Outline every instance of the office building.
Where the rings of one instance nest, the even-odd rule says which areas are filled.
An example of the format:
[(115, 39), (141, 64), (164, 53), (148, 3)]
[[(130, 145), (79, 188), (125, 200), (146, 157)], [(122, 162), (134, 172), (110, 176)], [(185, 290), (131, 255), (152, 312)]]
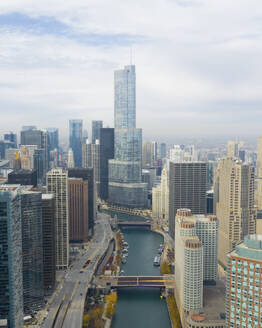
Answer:
[(19, 154), (19, 149), (15, 148), (8, 148), (7, 150), (6, 148), (5, 155), (5, 159), (9, 161), (9, 167), (12, 168), (14, 167), (14, 160), (16, 156), (17, 151)]
[(24, 187), (21, 191), (21, 205), (22, 227), (22, 247), (23, 269), (23, 289), (24, 309), (24, 313), (28, 314), (32, 313), (32, 310), (37, 310), (43, 303), (44, 292), (43, 277), (43, 255), (42, 232), (42, 193), (31, 190), (31, 187)]
[(82, 181), (88, 181), (88, 230), (89, 236), (92, 236), (94, 232), (94, 223), (96, 219), (96, 185), (94, 181), (94, 172), (93, 168), (84, 168), (80, 169), (77, 168), (73, 169), (68, 169), (68, 177), (71, 178), (80, 178), (84, 180)]
[(69, 147), (72, 149), (74, 157), (74, 163), (76, 168), (81, 168), (82, 162), (82, 146), (81, 148), (82, 140), (82, 131), (83, 121), (81, 120), (70, 120), (69, 123)]
[(8, 142), (12, 143), (12, 148), (17, 148), (17, 135), (15, 133), (11, 132), (7, 133), (4, 134), (4, 140), (6, 141), (10, 141)]
[[(44, 151), (44, 172), (46, 173), (48, 169), (49, 165), (49, 161), (48, 142), (48, 132), (45, 130), (40, 130), (32, 129), (30, 130), (21, 131), (21, 145), (36, 145), (38, 150), (39, 149), (43, 149)], [(33, 153), (31, 159), (33, 164)]]
[(227, 157), (238, 158), (239, 156), (239, 143), (234, 141), (228, 141), (227, 146)]
[(160, 146), (160, 157), (161, 159), (165, 159), (166, 157), (167, 150), (166, 143), (161, 143)]
[(31, 160), (29, 154), (29, 149), (25, 146), (21, 146), (20, 149), (21, 168), (23, 169), (27, 169), (27, 170), (32, 168), (31, 165)]
[(60, 168), (50, 170), (47, 174), (46, 179), (47, 193), (55, 195), (56, 217), (56, 266), (58, 270), (65, 269), (68, 267), (69, 261), (69, 229), (68, 206), (68, 172)]
[(30, 125), (28, 126), (22, 126), (22, 131), (26, 131), (35, 130), (37, 129), (37, 127), (32, 125), (33, 126)]
[(43, 254), (43, 275), (44, 289), (47, 290), (51, 289), (55, 287), (56, 279), (56, 230), (55, 207), (55, 196), (52, 194), (42, 194), (42, 232)]
[(82, 145), (82, 168), (91, 168), (92, 166), (92, 149), (91, 145), (92, 145), (88, 139), (87, 139), (85, 143), (83, 144)]
[(85, 168), (93, 168), (94, 172), (94, 177), (96, 185), (96, 192), (99, 193), (100, 185), (100, 154), (101, 156), (99, 140), (96, 140), (95, 144), (90, 144), (88, 140), (87, 140), (85, 144), (82, 145), (82, 167)]
[(141, 164), (142, 158), (142, 130), (136, 128), (136, 84), (135, 65), (130, 65), (121, 70), (115, 71), (114, 78), (114, 88), (115, 104), (114, 108), (115, 116), (115, 134), (114, 159), (109, 160), (109, 200), (111, 203), (134, 208), (143, 208), (147, 206), (147, 185), (141, 182), (142, 178)]
[(33, 160), (34, 162), (33, 167), (35, 171), (36, 169), (37, 175), (37, 184), (41, 184), (44, 183), (45, 179), (45, 166), (44, 168), (45, 154), (44, 149), (37, 149), (34, 151)]
[(96, 121), (92, 121), (92, 144), (95, 144), (97, 139), (98, 140), (100, 141), (100, 131), (103, 127), (103, 121), (99, 120), (94, 120)]
[(245, 150), (239, 150), (239, 156), (240, 160), (244, 163), (245, 162), (246, 154)]
[(13, 184), (30, 185), (36, 187), (37, 185), (37, 174), (36, 170), (29, 170), (21, 169), (19, 170), (15, 170), (8, 174), (8, 184)]
[(179, 208), (188, 208), (192, 210), (192, 214), (202, 214), (206, 213), (206, 202), (207, 180), (207, 163), (201, 162), (190, 162), (178, 163), (170, 162), (169, 167), (169, 234), (173, 239), (175, 235), (175, 217), (176, 213)]
[(143, 142), (142, 155), (142, 167), (145, 168), (150, 167), (154, 167), (155, 165), (156, 159), (156, 155), (155, 150), (156, 152), (155, 145), (157, 143), (151, 142), (145, 142), (144, 144)]
[(240, 243), (246, 235), (255, 233), (255, 220), (254, 197), (254, 171), (252, 166), (244, 164), (237, 159), (229, 158), (225, 158), (220, 160), (215, 172), (214, 187), (214, 210), (219, 221), (219, 248), (218, 255), (219, 263), (225, 270), (227, 263), (227, 254), (233, 250), (236, 244)]
[(75, 243), (84, 243), (88, 241), (88, 181), (81, 178), (68, 178), (69, 202), (69, 238), (70, 242)]
[(175, 163), (180, 163), (184, 161), (184, 149), (182, 149), (180, 145), (174, 145), (169, 151), (169, 157), (170, 161), (171, 161)]
[(21, 204), (19, 191), (20, 187), (13, 185), (1, 185), (0, 188), (0, 267), (0, 320), (8, 319), (8, 328), (23, 328), (23, 282), (22, 259), (22, 231), (21, 208)]
[(51, 151), (55, 149), (59, 150), (59, 130), (56, 128), (47, 128), (48, 136), (48, 147), (49, 151)]
[(261, 286), (262, 276), (262, 235), (249, 235), (244, 237), (244, 241), (236, 246), (235, 250), (228, 254), (227, 278), (226, 299), (226, 318), (227, 328), (244, 327), (249, 328), (262, 327), (262, 306), (261, 302), (262, 298), (262, 290)]
[(168, 172), (166, 167), (164, 167), (162, 171), (161, 179), (161, 183), (158, 187), (154, 187), (152, 190), (152, 217), (155, 219), (160, 219), (166, 220), (166, 224), (168, 222), (169, 214), (169, 187), (168, 176)]
[(109, 160), (114, 158), (114, 129), (112, 128), (102, 128), (100, 131), (100, 178), (99, 197), (103, 200), (108, 200), (108, 193), (109, 173)]
[(73, 150), (70, 148), (68, 151), (67, 167), (69, 168), (73, 168), (75, 167), (74, 158)]

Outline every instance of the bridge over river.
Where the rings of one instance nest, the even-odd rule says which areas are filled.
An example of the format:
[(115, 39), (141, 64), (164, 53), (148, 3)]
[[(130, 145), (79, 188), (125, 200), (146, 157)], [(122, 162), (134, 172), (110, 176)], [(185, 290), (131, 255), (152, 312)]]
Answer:
[(103, 285), (110, 286), (114, 288), (144, 287), (163, 288), (172, 288), (174, 287), (173, 276), (171, 275), (166, 275), (164, 276), (112, 276), (108, 277), (106, 276), (100, 277), (99, 282), (100, 286), (101, 284)]
[(150, 222), (142, 221), (118, 221), (117, 223), (119, 227), (122, 226), (131, 227), (129, 226), (134, 226), (138, 227), (139, 226), (143, 227), (147, 227), (151, 228), (151, 224)]

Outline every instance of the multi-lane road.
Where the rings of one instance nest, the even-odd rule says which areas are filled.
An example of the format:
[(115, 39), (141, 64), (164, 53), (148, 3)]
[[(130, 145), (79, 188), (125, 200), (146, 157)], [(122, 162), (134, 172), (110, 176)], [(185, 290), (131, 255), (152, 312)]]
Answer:
[[(112, 232), (107, 215), (99, 213), (98, 214), (95, 227), (94, 235), (87, 251), (84, 252), (78, 260), (74, 262), (66, 272), (64, 277), (57, 289), (47, 310), (47, 315), (40, 327), (47, 328), (62, 328), (60, 327), (69, 328), (80, 328), (82, 327), (85, 298), (88, 287), (94, 273), (94, 269), (97, 262), (104, 253), (108, 246), (109, 242), (112, 237)], [(83, 267), (88, 260), (91, 262), (84, 268)]]

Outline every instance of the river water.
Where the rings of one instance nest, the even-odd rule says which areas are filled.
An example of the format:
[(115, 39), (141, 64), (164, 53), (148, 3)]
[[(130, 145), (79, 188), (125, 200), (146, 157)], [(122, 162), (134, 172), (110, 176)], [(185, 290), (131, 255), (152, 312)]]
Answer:
[[(116, 312), (113, 318), (112, 328), (169, 328), (171, 327), (165, 299), (160, 299), (160, 289), (148, 288), (127, 288), (118, 290), (118, 300), (116, 308)], [(139, 228), (122, 228), (124, 239), (129, 245), (129, 255), (126, 264), (122, 265), (122, 269), (124, 270), (124, 275), (160, 275), (160, 268), (153, 266), (153, 261), (160, 244), (163, 243), (163, 237), (145, 228)]]

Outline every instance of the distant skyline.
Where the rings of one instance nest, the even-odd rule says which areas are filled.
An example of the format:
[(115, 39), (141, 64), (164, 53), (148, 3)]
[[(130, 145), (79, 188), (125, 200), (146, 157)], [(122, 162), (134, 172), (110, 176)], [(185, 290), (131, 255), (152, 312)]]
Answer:
[(212, 0), (164, 0), (160, 1), (139, 0), (115, 1), (97, 0), (58, 0), (54, 1), (40, 0), (9, 0), (0, 2), (0, 135), (9, 130), (19, 132), (23, 125), (35, 125), (40, 128), (51, 127), (58, 127), (62, 139), (68, 136), (69, 119), (83, 119), (85, 127), (91, 137), (91, 120), (103, 120), (105, 126), (113, 126), (114, 114), (113, 83), (114, 71), (130, 63), (130, 49), (132, 48), (132, 62), (136, 65), (137, 79), (137, 125), (143, 129), (144, 139), (170, 141), (180, 137), (195, 138), (202, 136), (233, 138), (249, 137), (253, 139), (262, 134), (261, 128), (262, 118), (262, 67), (261, 63), (262, 47), (262, 0)]

